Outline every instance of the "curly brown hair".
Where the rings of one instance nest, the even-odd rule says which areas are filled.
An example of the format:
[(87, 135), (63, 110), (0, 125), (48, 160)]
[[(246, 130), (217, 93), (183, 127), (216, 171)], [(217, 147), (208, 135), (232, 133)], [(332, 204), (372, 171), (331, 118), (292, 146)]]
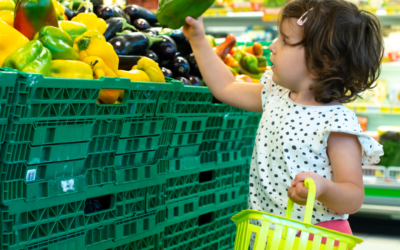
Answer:
[(343, 0), (296, 0), (286, 4), (282, 10), (277, 24), (281, 28), (280, 23), (287, 18), (299, 18), (307, 11), (307, 20), (303, 26), (304, 30), (304, 35), (301, 41), (290, 46), (304, 46), (309, 71), (314, 73), (318, 78), (317, 82), (310, 87), (314, 94), (316, 102), (328, 103), (335, 101), (346, 103), (354, 101), (362, 92), (375, 87), (374, 83), (380, 75), (380, 67), (383, 50), (383, 41), (379, 19), (367, 11), (360, 10), (353, 3)]

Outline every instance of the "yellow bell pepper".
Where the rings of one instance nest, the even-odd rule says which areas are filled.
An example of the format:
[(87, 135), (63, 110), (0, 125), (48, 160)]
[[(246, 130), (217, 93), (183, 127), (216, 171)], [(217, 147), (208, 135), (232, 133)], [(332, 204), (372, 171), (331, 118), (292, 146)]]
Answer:
[(100, 79), (102, 77), (117, 77), (117, 76), (105, 63), (100, 57), (94, 56), (89, 56), (84, 59), (83, 62), (91, 67), (93, 71), (95, 80), (96, 79)]
[(136, 70), (127, 71), (119, 70), (118, 69), (117, 76), (123, 78), (127, 78), (131, 80), (133, 82), (149, 82), (151, 81), (148, 75), (144, 72), (136, 69)]
[(142, 70), (147, 74), (152, 82), (164, 82), (165, 84), (165, 79), (164, 75), (156, 62), (151, 59), (144, 57), (138, 61), (137, 65), (137, 69)]
[[(88, 56), (90, 57), (87, 57), (82, 61), (91, 67), (94, 73), (95, 79), (99, 79), (101, 77), (117, 77), (115, 73), (110, 69), (100, 57), (92, 56)], [(113, 89), (101, 89), (99, 95), (98, 99), (101, 103), (108, 104), (112, 104), (116, 102), (123, 92), (125, 90)]]
[(107, 43), (105, 37), (97, 31), (88, 31), (79, 36), (75, 39), (73, 47), (75, 50), (79, 52), (80, 57), (80, 61), (84, 61), (86, 57), (92, 56), (96, 56), (102, 59), (109, 69), (113, 71), (115, 75), (118, 70), (119, 58), (111, 44)]
[(49, 76), (53, 77), (66, 78), (91, 79), (93, 79), (93, 72), (91, 67), (85, 63), (80, 61), (66, 60), (53, 60), (51, 63), (51, 71)]
[(84, 24), (87, 28), (89, 30), (97, 30), (100, 34), (104, 34), (107, 28), (107, 26), (106, 22), (102, 19), (97, 17), (94, 13), (90, 12), (88, 13), (83, 13), (79, 14), (70, 21), (78, 22)]
[[(148, 75), (144, 72), (140, 70), (135, 69), (135, 70), (128, 71), (118, 70), (117, 72), (117, 76), (123, 78), (127, 78), (131, 80), (133, 82), (149, 82), (151, 81)], [(124, 90), (121, 90), (120, 97), (121, 101), (123, 99), (124, 95)]]
[[(13, 27), (14, 19), (14, 15), (15, 3), (11, 0), (0, 0), (0, 19), (12, 27)], [(1, 31), (3, 31), (2, 29)]]
[(52, 0), (56, 13), (58, 20), (68, 20), (68, 19), (65, 15), (65, 10), (63, 6), (62, 7), (61, 3), (56, 0)]
[(24, 45), (29, 42), (29, 39), (27, 38), (18, 31), (9, 25), (4, 22), (5, 21), (0, 20), (0, 67), (2, 66), (5, 59), (12, 53), (20, 48)]

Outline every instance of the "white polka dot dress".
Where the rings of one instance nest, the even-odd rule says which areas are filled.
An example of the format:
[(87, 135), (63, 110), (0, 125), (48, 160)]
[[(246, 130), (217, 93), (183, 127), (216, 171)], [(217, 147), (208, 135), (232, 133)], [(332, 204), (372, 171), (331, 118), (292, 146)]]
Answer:
[[(331, 132), (341, 132), (357, 135), (363, 149), (363, 155), (362, 160), (363, 164), (379, 163), (379, 158), (383, 153), (382, 146), (369, 136), (363, 133), (355, 115), (352, 111), (342, 105), (332, 106), (305, 106), (297, 104), (289, 98), (289, 90), (281, 87), (272, 82), (271, 73), (267, 72), (259, 82), (264, 85), (262, 92), (263, 113), (256, 137), (250, 172), (250, 183), (249, 208), (282, 216), (286, 214), (286, 207), (288, 200), (287, 191), (296, 175), (303, 172), (312, 171), (328, 179), (333, 179), (332, 169), (326, 150), (328, 137)], [(316, 201), (312, 218), (313, 224), (325, 221), (341, 219), (347, 219), (349, 215), (336, 213), (330, 210), (318, 201)], [(303, 220), (305, 210), (304, 206), (295, 205), (293, 219)]]

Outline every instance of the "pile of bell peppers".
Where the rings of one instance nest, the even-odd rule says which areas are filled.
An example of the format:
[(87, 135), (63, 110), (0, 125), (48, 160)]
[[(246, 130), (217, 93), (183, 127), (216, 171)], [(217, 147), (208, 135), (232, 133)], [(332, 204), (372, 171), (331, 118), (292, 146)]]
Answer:
[[(16, 5), (12, 0), (0, 0), (0, 67), (12, 68), (22, 72), (39, 73), (46, 77), (90, 79), (99, 79), (103, 77), (118, 77), (127, 78), (134, 82), (165, 82), (165, 78), (158, 64), (149, 58), (143, 58), (129, 71), (119, 70), (119, 58), (112, 45), (106, 41), (103, 35), (107, 28), (106, 22), (91, 12), (77, 14), (70, 22), (64, 13), (64, 7), (55, 0), (19, 0)], [(98, 103), (117, 104), (123, 99), (124, 90), (114, 89), (101, 89), (98, 99)]]
[(224, 62), (228, 68), (236, 78), (239, 81), (244, 81), (258, 83), (263, 74), (269, 69), (267, 66), (267, 58), (263, 55), (263, 51), (261, 43), (256, 42), (251, 46), (236, 46), (236, 39), (234, 35), (230, 34), (226, 38), (224, 42), (216, 46), (214, 41), (211, 39), (209, 39), (210, 44), (213, 46), (216, 53)]

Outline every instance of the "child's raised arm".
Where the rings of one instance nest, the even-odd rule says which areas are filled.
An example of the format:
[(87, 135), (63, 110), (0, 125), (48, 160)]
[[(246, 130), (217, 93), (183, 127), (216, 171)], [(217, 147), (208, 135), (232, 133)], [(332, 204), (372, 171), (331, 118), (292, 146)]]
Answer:
[(218, 100), (232, 106), (254, 112), (262, 112), (262, 108), (261, 93), (263, 86), (259, 84), (240, 82), (236, 82), (235, 78), (225, 65), (223, 61), (216, 55), (206, 38), (201, 17), (197, 20), (187, 16), (186, 21), (188, 24), (184, 26), (183, 30), (185, 35), (189, 40), (198, 65), (202, 75), (209, 89)]

